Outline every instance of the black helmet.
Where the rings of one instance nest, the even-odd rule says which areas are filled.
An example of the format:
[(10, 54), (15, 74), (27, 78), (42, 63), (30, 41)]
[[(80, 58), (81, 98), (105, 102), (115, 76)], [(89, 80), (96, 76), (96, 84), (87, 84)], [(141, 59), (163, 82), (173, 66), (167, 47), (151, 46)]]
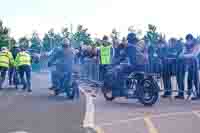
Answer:
[(192, 34), (187, 34), (185, 38), (187, 40), (193, 40), (194, 38)]
[(108, 39), (109, 41), (108, 36), (104, 35), (103, 37), (103, 41), (108, 41)]

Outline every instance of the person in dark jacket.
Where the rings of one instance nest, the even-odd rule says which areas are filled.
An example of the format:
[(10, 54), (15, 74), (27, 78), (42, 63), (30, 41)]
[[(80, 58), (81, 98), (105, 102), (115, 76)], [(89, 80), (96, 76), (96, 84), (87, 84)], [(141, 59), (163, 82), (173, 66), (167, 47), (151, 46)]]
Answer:
[(126, 49), (124, 58), (126, 58), (127, 57), (129, 62), (128, 65), (126, 64), (119, 66), (122, 67), (118, 70), (117, 75), (117, 80), (119, 88), (122, 88), (123, 82), (124, 81), (120, 79), (123, 77), (125, 77), (123, 76), (132, 73), (130, 72), (139, 71), (143, 71), (145, 70), (145, 66), (147, 58), (147, 56), (144, 51), (145, 47), (145, 41), (143, 40), (139, 41), (136, 37), (134, 33), (129, 33), (127, 38), (128, 40), (128, 45)]
[[(14, 85), (12, 84), (17, 85), (18, 83), (18, 75), (17, 75), (15, 67), (10, 67), (9, 70), (9, 85)], [(19, 52), (20, 52), (20, 48), (16, 45), (17, 46), (14, 46), (11, 50), (12, 55), (14, 59), (14, 61), (16, 57)]]
[(72, 74), (74, 59), (74, 53), (71, 47), (70, 48), (70, 43), (68, 39), (64, 39), (63, 45), (62, 49), (59, 50), (54, 53), (50, 58), (48, 62), (48, 66), (50, 67), (55, 64), (56, 70), (52, 72), (52, 87), (48, 89), (53, 90), (57, 90), (62, 89), (62, 83), (64, 79), (63, 78), (64, 74), (66, 74), (68, 78), (68, 81), (66, 85), (69, 86), (72, 82)]
[(125, 55), (126, 57), (126, 54), (127, 42), (126, 38), (123, 38), (121, 43), (116, 47), (118, 48), (115, 48), (115, 51), (114, 58), (113, 62), (117, 62), (118, 61), (122, 58), (124, 58)]
[(175, 38), (171, 38), (166, 46), (163, 48), (162, 53), (163, 56), (161, 57), (163, 66), (162, 72), (162, 76), (164, 85), (164, 95), (161, 97), (165, 98), (170, 97), (172, 95), (172, 91), (171, 76), (176, 75), (176, 61), (178, 57), (182, 50), (182, 45), (179, 43), (178, 42)]
[(178, 86), (179, 92), (177, 96), (175, 96), (175, 98), (180, 99), (184, 99), (184, 91), (185, 87), (184, 85), (185, 73), (188, 67), (188, 95), (191, 95), (193, 83), (196, 89), (196, 94), (193, 98), (192, 96), (192, 100), (200, 99), (199, 82), (199, 73), (198, 71), (199, 67), (199, 63), (198, 56), (200, 53), (200, 47), (196, 41), (196, 39), (190, 34), (189, 33), (186, 37), (186, 43), (184, 48), (177, 61), (177, 76)]

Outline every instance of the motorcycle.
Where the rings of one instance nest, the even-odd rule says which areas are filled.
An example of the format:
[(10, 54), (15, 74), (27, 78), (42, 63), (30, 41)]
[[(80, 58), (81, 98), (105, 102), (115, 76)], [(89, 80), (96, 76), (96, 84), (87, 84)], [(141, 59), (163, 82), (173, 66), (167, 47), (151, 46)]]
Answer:
[[(156, 81), (157, 75), (153, 74), (149, 74), (144, 72), (131, 72), (131, 73), (124, 76), (125, 77), (120, 77), (120, 79), (118, 79), (113, 78), (116, 70), (111, 68), (111, 69), (107, 71), (107, 77), (103, 82), (102, 88), (101, 90), (105, 99), (108, 101), (113, 101), (115, 98), (120, 97), (124, 97), (128, 99), (138, 99), (140, 103), (141, 103), (146, 106), (150, 106), (154, 105), (157, 101), (159, 97), (159, 93), (160, 89), (157, 82)], [(120, 85), (116, 83), (120, 83), (121, 83), (123, 87), (121, 88), (117, 87)], [(113, 82), (114, 80), (114, 84)]]
[(78, 98), (79, 96), (79, 87), (78, 83), (76, 79), (78, 78), (78, 74), (77, 73), (73, 73), (72, 76), (72, 81), (73, 82), (69, 83), (69, 75), (70, 77), (69, 73), (62, 73), (61, 77), (56, 79), (58, 80), (56, 81), (57, 83), (56, 89), (53, 89), (54, 95), (54, 96), (58, 96), (58, 95), (63, 93), (70, 99), (74, 99), (76, 95)]

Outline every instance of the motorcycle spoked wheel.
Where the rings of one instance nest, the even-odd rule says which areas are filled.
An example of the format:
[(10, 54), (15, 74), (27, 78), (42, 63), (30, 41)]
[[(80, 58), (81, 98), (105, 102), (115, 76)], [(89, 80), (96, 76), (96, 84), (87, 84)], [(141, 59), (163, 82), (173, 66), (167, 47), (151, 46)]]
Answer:
[(154, 105), (157, 101), (159, 97), (159, 91), (155, 91), (156, 88), (155, 87), (154, 83), (149, 79), (143, 79), (142, 83), (141, 84), (138, 89), (139, 89), (139, 95), (138, 99), (140, 103), (141, 103), (145, 106), (150, 106)]

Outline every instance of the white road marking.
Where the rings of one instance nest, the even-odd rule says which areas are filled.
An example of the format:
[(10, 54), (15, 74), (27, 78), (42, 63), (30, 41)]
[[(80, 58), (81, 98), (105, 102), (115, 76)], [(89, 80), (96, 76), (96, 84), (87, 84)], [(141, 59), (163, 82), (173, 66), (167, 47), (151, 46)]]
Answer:
[(13, 132), (8, 132), (11, 133), (29, 133), (25, 131), (15, 131)]
[(93, 102), (93, 98), (89, 95), (82, 89), (79, 90), (85, 95), (86, 99), (86, 108), (85, 117), (83, 123), (83, 127), (88, 128), (86, 127), (94, 128), (95, 126), (94, 122), (95, 120), (94, 121), (95, 117), (94, 119), (95, 111), (95, 107)]
[(158, 131), (154, 125), (151, 119), (149, 118), (151, 117), (146, 116), (145, 118), (144, 116), (144, 121), (146, 126), (147, 126), (149, 133), (158, 133)]
[[(129, 119), (123, 120), (114, 121), (114, 122), (103, 123), (97, 124), (101, 127), (110, 126), (117, 124), (120, 124), (127, 123), (131, 121), (135, 121), (142, 120), (146, 117), (144, 116), (140, 116), (142, 117), (137, 117)], [(160, 118), (172, 116), (178, 116), (192, 114), (194, 112), (198, 113), (200, 111), (195, 111), (191, 112), (180, 112), (170, 113), (166, 113), (155, 115), (148, 115), (152, 118)], [(200, 118), (200, 114), (198, 114), (199, 116)]]
[(200, 113), (199, 115), (200, 112), (194, 111), (192, 111), (194, 115), (198, 117), (199, 119), (200, 117)]
[(117, 124), (121, 124), (126, 123), (132, 121), (136, 121), (144, 119), (144, 117), (137, 117), (135, 118), (123, 120), (120, 120), (112, 122), (105, 123), (97, 124), (101, 127), (110, 126)]

